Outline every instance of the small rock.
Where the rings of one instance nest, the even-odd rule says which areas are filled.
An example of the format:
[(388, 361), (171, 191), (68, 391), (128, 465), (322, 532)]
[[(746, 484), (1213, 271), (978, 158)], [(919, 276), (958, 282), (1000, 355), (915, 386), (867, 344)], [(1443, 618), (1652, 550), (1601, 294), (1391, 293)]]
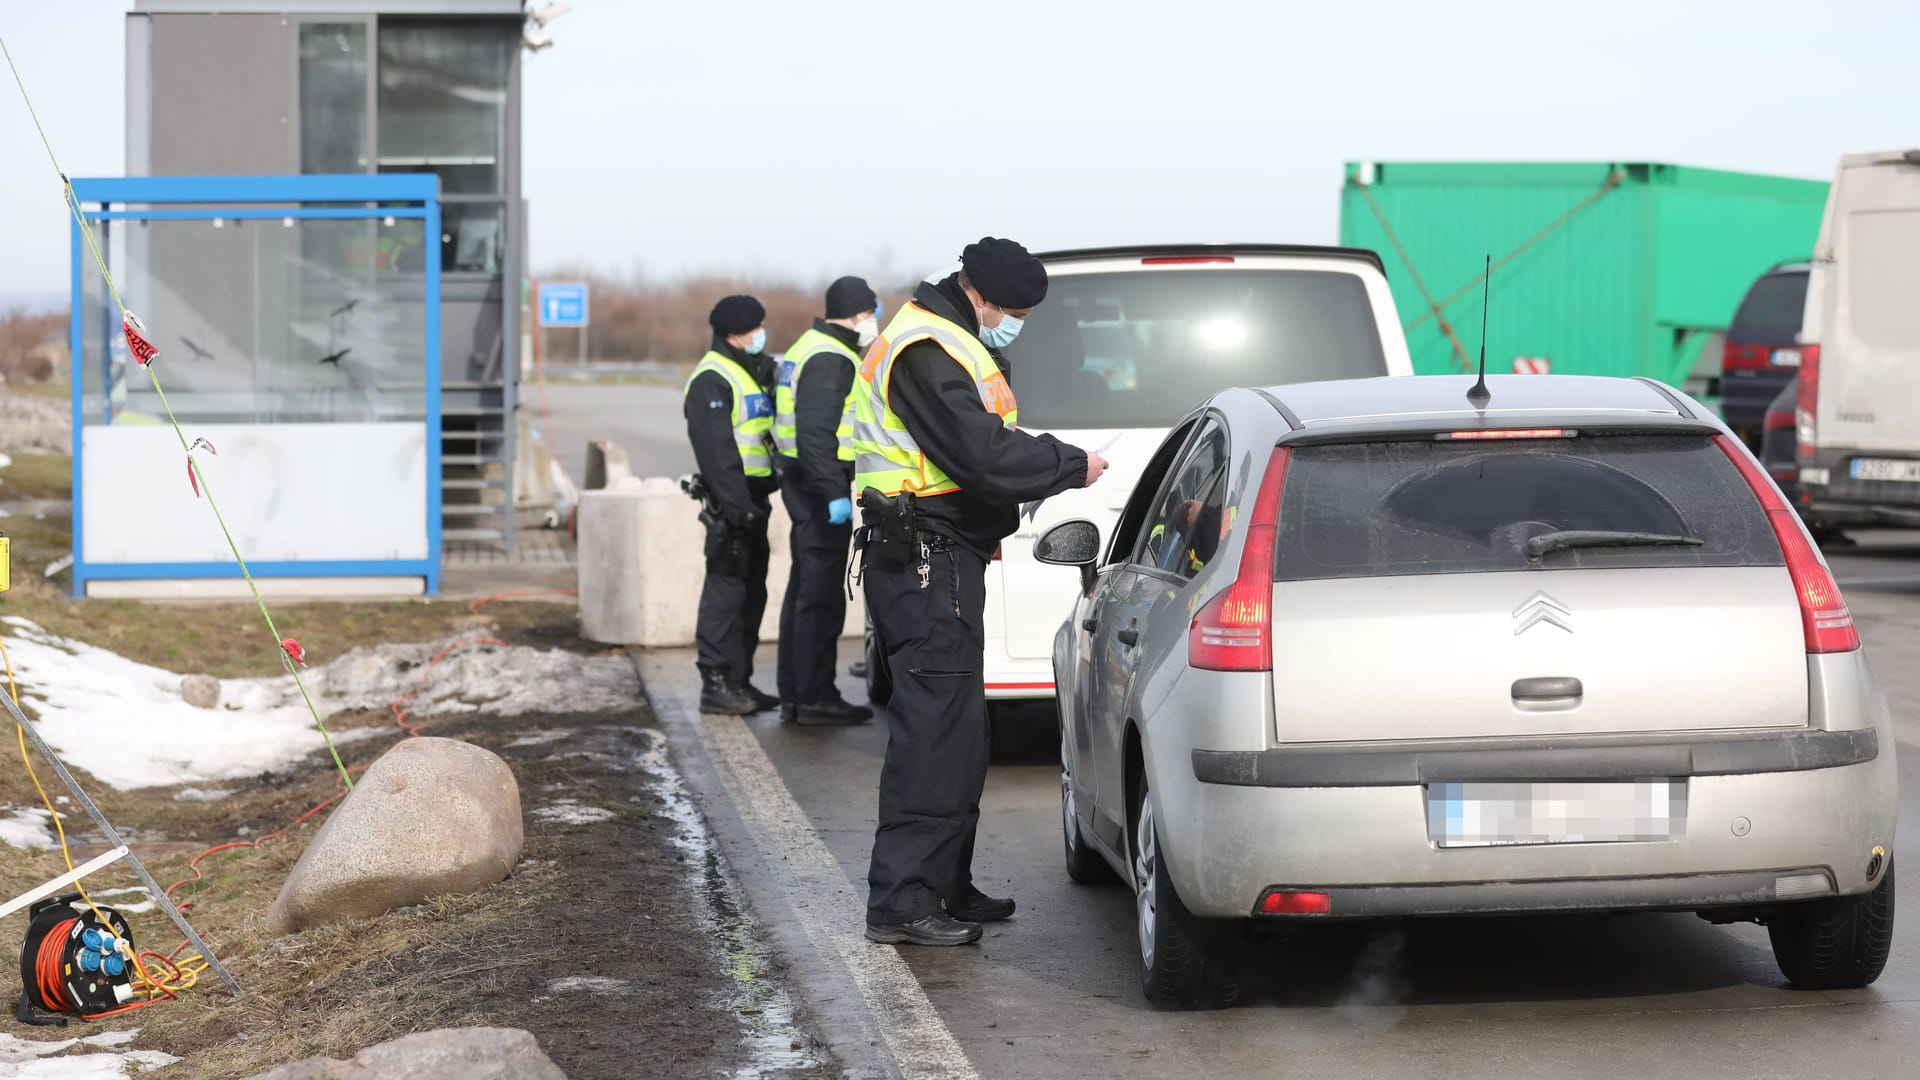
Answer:
[(184, 700), (189, 704), (202, 709), (213, 709), (218, 707), (221, 689), (219, 681), (211, 676), (203, 674), (197, 674), (184, 677), (181, 684), (181, 693)]
[(256, 1075), (252, 1080), (434, 1080), (454, 1076), (466, 1080), (566, 1080), (565, 1075), (542, 1051), (531, 1033), (518, 1029), (476, 1027), (439, 1030), (415, 1034), (362, 1050), (350, 1062), (316, 1057)]
[(473, 892), (504, 879), (521, 857), (524, 839), (520, 798), (513, 772), (501, 758), (484, 748), (449, 738), (415, 737), (404, 740), (374, 762), (317, 833), (290, 874), (267, 916), (268, 929), (279, 935), (329, 923), (371, 917), (439, 895)]

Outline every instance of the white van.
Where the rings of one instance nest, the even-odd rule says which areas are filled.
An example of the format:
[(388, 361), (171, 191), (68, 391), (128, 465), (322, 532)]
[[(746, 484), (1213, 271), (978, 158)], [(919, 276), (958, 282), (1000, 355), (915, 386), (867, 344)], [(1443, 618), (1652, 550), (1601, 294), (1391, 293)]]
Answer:
[(1804, 312), (1796, 410), (1797, 452), (1803, 514), (1836, 524), (1920, 526), (1920, 150), (1845, 155), (1837, 168), (1816, 246)]
[[(985, 683), (990, 702), (1053, 698), (1051, 657), (1054, 634), (1072, 609), (1078, 586), (1077, 571), (1034, 561), (1031, 546), (1044, 529), (1066, 518), (1089, 518), (1108, 537), (1141, 471), (1170, 428), (1198, 403), (1229, 387), (1412, 374), (1407, 345), (1379, 256), (1368, 250), (1288, 245), (1206, 244), (1038, 252), (1050, 275), (1049, 292), (1006, 353), (1009, 379), (1019, 401), (1020, 425), (1104, 455), (1111, 467), (1098, 484), (1023, 506), (1019, 531), (1004, 542), (986, 574)], [(889, 690), (869, 633), (867, 673), (870, 700), (884, 704)]]

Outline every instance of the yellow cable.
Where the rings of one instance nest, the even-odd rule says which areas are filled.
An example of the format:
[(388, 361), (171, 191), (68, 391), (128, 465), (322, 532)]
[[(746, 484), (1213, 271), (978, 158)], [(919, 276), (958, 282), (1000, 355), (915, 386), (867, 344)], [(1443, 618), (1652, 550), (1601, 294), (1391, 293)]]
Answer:
[[(22, 762), (55, 826), (64, 862), (69, 872), (76, 870), (60, 815), (38, 777), (27, 746), (24, 727), (16, 722), (16, 735)], [(192, 988), (193, 981), (184, 981), (177, 985), (155, 978), (141, 961), (138, 952), (129, 946), (133, 965), (141, 981), (147, 984), (148, 1001), (160, 994)], [(9, 693), (16, 707), (21, 707), (17, 682), (4, 641), (4, 636), (0, 634), (0, 663), (4, 664)], [(112, 925), (87, 892), (83, 882), (76, 879), (75, 888), (103, 927)], [(193, 972), (195, 982), (199, 972), (200, 968)]]

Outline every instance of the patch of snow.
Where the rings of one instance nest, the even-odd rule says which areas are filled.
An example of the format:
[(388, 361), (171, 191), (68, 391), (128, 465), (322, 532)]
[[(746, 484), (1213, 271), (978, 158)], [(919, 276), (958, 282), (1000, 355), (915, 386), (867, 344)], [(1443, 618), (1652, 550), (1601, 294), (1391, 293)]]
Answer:
[(0, 453), (0, 468), (4, 468), (10, 466), (12, 463), (12, 459), (6, 453)]
[(127, 1045), (138, 1035), (136, 1030), (106, 1032), (82, 1038), (47, 1041), (26, 1040), (0, 1032), (0, 1075), (19, 1080), (123, 1080), (130, 1065), (137, 1065), (142, 1073), (177, 1063), (181, 1059), (159, 1051), (94, 1052)]
[(535, 746), (557, 741), (569, 737), (575, 733), (573, 729), (561, 728), (547, 730), (523, 736), (506, 744), (506, 748), (519, 748)]
[(429, 644), (388, 644), (356, 649), (328, 665), (318, 682), (328, 709), (382, 709), (401, 695), (414, 694), (406, 706), (416, 716), (480, 713), (510, 717), (530, 713), (594, 713), (634, 707), (641, 696), (638, 676), (630, 662), (623, 657), (593, 656), (519, 646), (462, 645), (429, 669), (424, 668), (435, 655), (467, 636), (459, 635)]
[[(91, 895), (123, 914), (143, 914), (157, 910), (157, 902), (152, 899), (148, 890), (143, 885), (102, 891), (93, 891)], [(114, 903), (111, 898), (121, 896), (136, 896), (149, 897), (141, 901), (130, 903)]]
[(543, 820), (563, 824), (583, 825), (596, 823), (612, 819), (616, 815), (611, 811), (603, 808), (583, 805), (572, 799), (561, 799), (552, 804), (532, 810), (534, 816)]
[(9, 618), (11, 652), (25, 701), (38, 712), (38, 730), (65, 762), (118, 789), (248, 777), (285, 766), (325, 746), (288, 678), (225, 680), (221, 699), (241, 705), (236, 713), (212, 713), (187, 704), (179, 694), (180, 675), (124, 658), (106, 649), (55, 637), (25, 619)]
[(196, 787), (190, 787), (178, 792), (174, 797), (175, 801), (213, 802), (225, 799), (234, 793), (230, 790), (220, 789), (204, 789)]
[(627, 981), (607, 977), (577, 976), (559, 979), (549, 983), (547, 988), (555, 993), (584, 992), (606, 996), (612, 996), (626, 993), (630, 985)]
[[(241, 779), (284, 768), (325, 748), (291, 676), (221, 680), (221, 710), (208, 711), (186, 704), (179, 691), (182, 676), (85, 643), (56, 637), (28, 620), (9, 617), (10, 646), (25, 700), (38, 712), (40, 732), (65, 761), (117, 789)], [(634, 707), (641, 696), (637, 673), (628, 660), (522, 647), (462, 646), (428, 670), (425, 665), (459, 637), (423, 645), (380, 645), (354, 650), (305, 675), (322, 718), (350, 709), (385, 710), (394, 699), (413, 692), (407, 706), (417, 719), (452, 714), (520, 715), (537, 712), (601, 712)], [(379, 730), (369, 728), (334, 734), (335, 742), (374, 736)]]
[[(47, 850), (56, 845), (57, 839), (51, 827), (51, 816), (42, 808), (21, 808), (15, 810), (8, 816), (0, 817), (0, 841), (16, 848), (35, 851)], [(0, 806), (0, 812), (8, 809)]]

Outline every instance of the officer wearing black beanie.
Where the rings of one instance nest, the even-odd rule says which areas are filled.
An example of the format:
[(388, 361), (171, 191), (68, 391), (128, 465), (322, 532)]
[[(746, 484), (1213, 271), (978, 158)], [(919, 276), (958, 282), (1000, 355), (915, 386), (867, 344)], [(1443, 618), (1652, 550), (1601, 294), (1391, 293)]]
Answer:
[(945, 946), (978, 942), (982, 923), (1011, 917), (1015, 901), (984, 895), (972, 882), (971, 865), (988, 760), (988, 722), (983, 678), (985, 570), (999, 542), (1016, 531), (1020, 504), (1093, 483), (1107, 467), (1100, 455), (1017, 429), (1017, 409), (1001, 351), (1048, 292), (1045, 265), (1014, 241), (987, 237), (963, 249), (960, 272), (921, 285), (867, 354), (856, 389), (856, 491), (892, 497), (912, 491), (918, 524), (906, 545), (886, 539), (887, 517), (867, 509), (861, 555), (866, 599), (891, 689), (884, 706), (889, 740), (879, 784), (878, 823), (868, 877), (867, 937), (883, 943)]
[(777, 688), (783, 721), (809, 726), (859, 724), (871, 719), (871, 709), (847, 702), (835, 686), (836, 652), (846, 615), (845, 579), (851, 534), (853, 461), (851, 434), (852, 391), (861, 353), (877, 336), (878, 297), (864, 279), (850, 276), (837, 279), (826, 289), (824, 314), (784, 352), (778, 369), (774, 436), (782, 478), (781, 495), (790, 517), (791, 571), (780, 615)]
[(773, 468), (773, 404), (762, 372), (766, 339), (764, 306), (752, 296), (736, 295), (721, 299), (711, 311), (712, 344), (686, 384), (683, 412), (699, 473), (715, 513), (707, 514), (706, 574), (699, 605), (696, 635), (704, 712), (744, 715), (773, 708), (779, 700), (752, 686), (753, 656), (767, 599), (766, 578), (769, 559), (768, 522), (771, 496), (779, 483)]

